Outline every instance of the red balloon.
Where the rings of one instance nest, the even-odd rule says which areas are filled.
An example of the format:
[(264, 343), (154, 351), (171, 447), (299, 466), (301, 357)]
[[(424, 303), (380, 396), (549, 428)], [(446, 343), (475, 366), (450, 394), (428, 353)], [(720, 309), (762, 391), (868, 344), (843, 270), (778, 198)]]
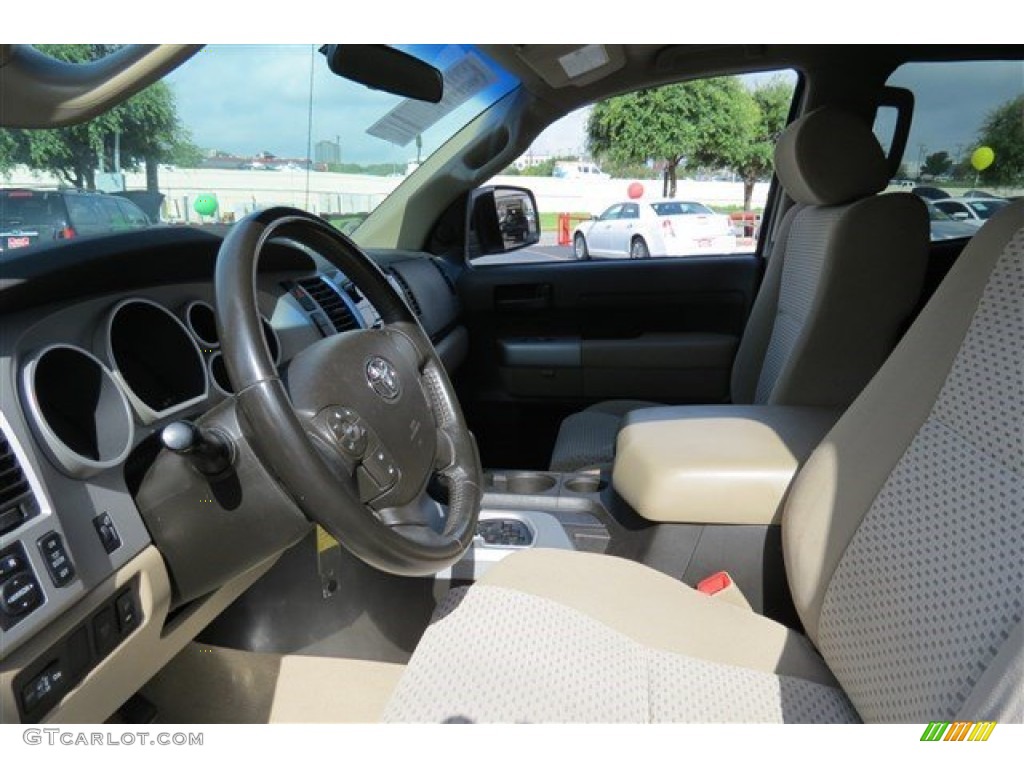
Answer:
[(638, 182), (632, 182), (628, 187), (627, 191), (629, 199), (638, 199), (642, 197), (644, 193), (644, 188), (642, 184)]

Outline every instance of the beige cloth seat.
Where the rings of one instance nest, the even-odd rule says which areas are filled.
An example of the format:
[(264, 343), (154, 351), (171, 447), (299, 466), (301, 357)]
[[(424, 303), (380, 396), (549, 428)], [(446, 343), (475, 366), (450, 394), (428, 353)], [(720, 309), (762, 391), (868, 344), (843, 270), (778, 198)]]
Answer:
[[(731, 377), (732, 403), (847, 407), (889, 354), (918, 301), (927, 262), (929, 227), (926, 205), (910, 193), (877, 195), (886, 188), (889, 173), (881, 148), (866, 124), (854, 115), (832, 108), (821, 108), (793, 122), (781, 136), (775, 152), (776, 175), (795, 205), (782, 220), (764, 279), (739, 346)], [(552, 471), (569, 471), (612, 463), (617, 434), (628, 411), (659, 404), (640, 401), (604, 401), (566, 418), (560, 426), (550, 463)]]
[(787, 576), (806, 637), (751, 612), (715, 600), (633, 562), (583, 553), (537, 551), (512, 556), (495, 568), (427, 630), (385, 711), (385, 719), (404, 721), (664, 721), (835, 722), (1024, 721), (1024, 239), (1024, 201), (1008, 206), (979, 232), (894, 353), (809, 459), (791, 488), (782, 522)]

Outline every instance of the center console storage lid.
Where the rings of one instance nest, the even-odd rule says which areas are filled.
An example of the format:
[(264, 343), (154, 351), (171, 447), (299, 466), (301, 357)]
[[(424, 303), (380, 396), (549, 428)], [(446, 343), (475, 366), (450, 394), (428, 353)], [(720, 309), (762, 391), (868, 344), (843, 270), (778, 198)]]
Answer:
[(642, 516), (654, 522), (734, 524), (767, 524), (780, 522), (783, 496), (797, 470), (841, 415), (839, 409), (762, 405), (720, 405), (647, 408), (630, 412), (618, 436), (612, 481), (617, 492)]

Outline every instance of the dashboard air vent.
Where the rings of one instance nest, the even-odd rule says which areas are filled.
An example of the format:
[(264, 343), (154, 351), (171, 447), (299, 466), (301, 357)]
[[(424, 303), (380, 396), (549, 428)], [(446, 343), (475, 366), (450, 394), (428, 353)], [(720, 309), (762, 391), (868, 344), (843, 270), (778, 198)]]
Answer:
[(4, 435), (0, 431), (0, 534), (13, 530), (32, 514), (32, 497), (28, 481), (23, 472), (13, 448)]
[(422, 316), (422, 310), (417, 300), (408, 283), (398, 270), (392, 269), (388, 271), (400, 287), (404, 295), (408, 305), (417, 317)]
[(303, 288), (327, 316), (336, 331), (343, 332), (359, 328), (360, 324), (353, 314), (349, 306), (342, 298), (338, 290), (322, 277), (315, 277), (298, 281), (299, 285)]

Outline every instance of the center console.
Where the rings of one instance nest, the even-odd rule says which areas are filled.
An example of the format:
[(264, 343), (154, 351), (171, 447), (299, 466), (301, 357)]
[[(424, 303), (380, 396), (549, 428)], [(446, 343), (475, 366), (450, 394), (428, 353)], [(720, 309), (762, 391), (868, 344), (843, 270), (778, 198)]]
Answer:
[(476, 581), (492, 566), (514, 552), (535, 547), (567, 549), (604, 553), (608, 550), (611, 535), (603, 520), (609, 516), (601, 496), (608, 486), (608, 480), (596, 474), (574, 474), (513, 470), (486, 472), (484, 476), (484, 493), (477, 533), (472, 546), (463, 558), (450, 569), (440, 574), (438, 578), (459, 581)]
[(482, 510), (476, 539), (464, 558), (442, 577), (457, 581), (476, 581), (492, 566), (515, 551), (535, 547), (570, 549), (608, 554), (641, 562), (693, 586), (714, 573), (726, 569), (753, 609), (792, 626), (798, 626), (786, 582), (779, 522), (786, 492), (797, 471), (839, 417), (837, 409), (764, 405), (645, 408), (631, 413), (619, 434), (613, 473), (563, 473), (518, 470), (485, 472)]

